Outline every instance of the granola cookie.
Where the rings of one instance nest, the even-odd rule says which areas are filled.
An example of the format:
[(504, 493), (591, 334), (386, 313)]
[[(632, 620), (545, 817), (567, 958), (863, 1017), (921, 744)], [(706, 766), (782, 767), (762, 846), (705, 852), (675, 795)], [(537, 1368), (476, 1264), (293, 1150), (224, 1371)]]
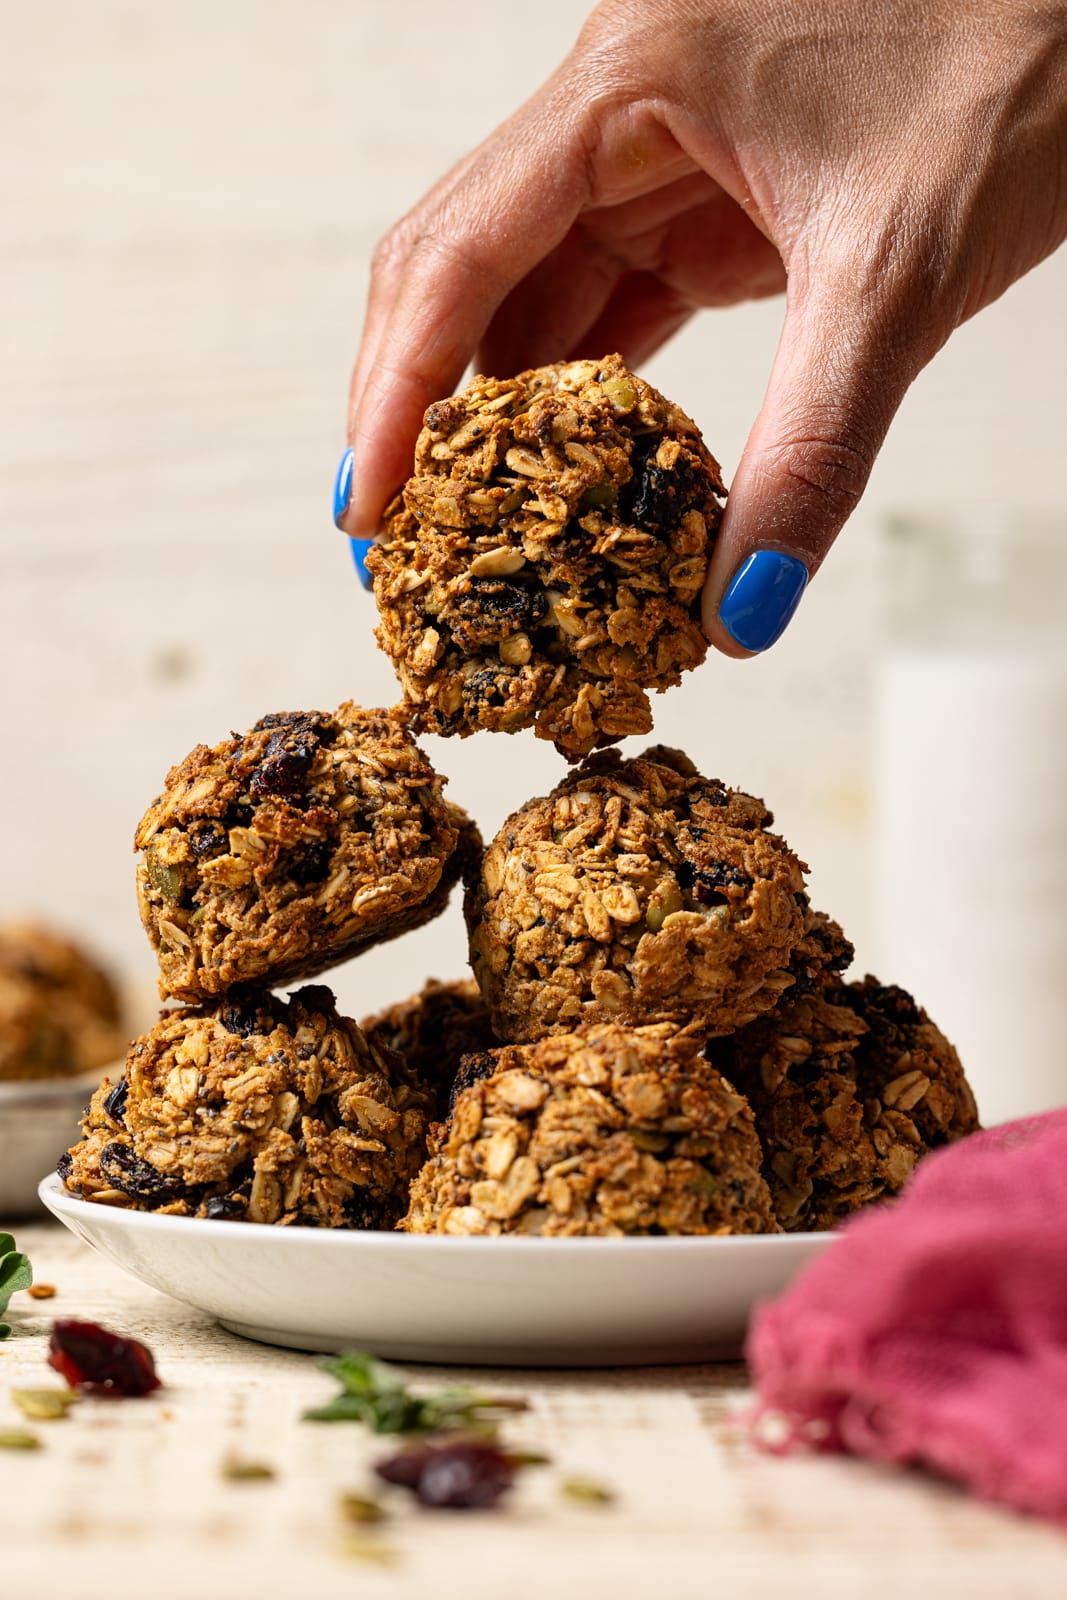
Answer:
[(914, 1143), (915, 1137), (928, 1148), (958, 1139), (980, 1128), (974, 1096), (955, 1048), (908, 992), (895, 985), (883, 985), (869, 975), (862, 982), (848, 984), (841, 992), (868, 1028), (857, 1055), (859, 1089), (865, 1101), (876, 1101), (894, 1116), (899, 1129)]
[(164, 793), (149, 807), (136, 832), (138, 898), (142, 920), (160, 960), (160, 994), (194, 1003), (248, 982), (272, 985), (318, 973), (366, 947), (430, 920), (441, 911), (465, 863), (480, 847), (477, 831), (464, 812), (443, 799), (443, 782), (416, 745), (399, 711), (365, 710), (348, 701), (333, 713), (281, 713), (265, 716), (245, 735), (234, 735), (213, 748), (201, 745), (168, 773)]
[(389, 1050), (365, 1039), (355, 1022), (338, 1015), (330, 989), (318, 985), (301, 988), (286, 1003), (262, 990), (236, 991), (215, 1005), (171, 1011), (130, 1047), (125, 1076), (116, 1084), (105, 1078), (83, 1118), (83, 1138), (59, 1163), (67, 1188), (94, 1202), (177, 1215), (335, 1227), (391, 1228), (406, 1209), (408, 1185), (426, 1154), (427, 1104)]
[(102, 1066), (121, 1055), (125, 1047), (119, 998), (112, 980), (78, 944), (41, 925), (24, 922), (0, 924), (0, 1081), (79, 1075)]
[(489, 1050), (499, 1042), (492, 1029), (488, 1012), (476, 982), (472, 979), (445, 983), (431, 978), (419, 993), (362, 1020), (360, 1026), (369, 1040), (380, 1042), (403, 1058), (416, 1081), (423, 1083), (432, 1094), (436, 1117), (445, 1117), (452, 1103), (456, 1079), (462, 1056)]
[(818, 991), (835, 982), (850, 966), (854, 957), (854, 947), (839, 924), (825, 913), (811, 910), (809, 905), (805, 914), (805, 930), (802, 938), (791, 953), (789, 966), (794, 982), (783, 994), (780, 1004), (788, 1006), (805, 994)]
[(466, 736), (480, 729), (511, 732), (530, 725), (570, 760), (653, 726), (647, 690), (664, 690), (703, 660), (708, 646), (700, 624), (700, 597), (725, 494), (719, 468), (689, 417), (611, 356), (534, 368), (507, 380), (477, 376), (460, 394), (429, 406), (416, 449), (414, 474), (386, 511), (383, 537), (367, 556), (381, 618), (377, 640), (392, 660), (421, 731)]
[[(548, 797), (531, 800), (508, 819), (489, 847), (466, 897), (472, 964), (500, 1039), (525, 1042), (586, 1023), (614, 1021), (632, 1025), (668, 1020), (726, 1034), (773, 1006), (797, 976), (790, 968), (791, 955), (811, 928), (801, 862), (768, 826), (773, 819), (760, 800), (701, 776), (682, 752), (656, 747), (626, 762), (612, 751), (596, 756), (558, 785)], [(818, 947), (809, 941), (804, 966), (815, 963)]]
[(707, 1055), (751, 1101), (765, 1154), (765, 1172), (779, 1222), (786, 1231), (825, 1230), (863, 1205), (898, 1193), (922, 1154), (978, 1128), (974, 1100), (953, 1047), (907, 994), (868, 977), (864, 982), (826, 987), (758, 1020), (729, 1038), (711, 1042)]
[(505, 1046), (473, 1060), (490, 1071), (461, 1092), (436, 1150), (412, 1185), (410, 1210), (402, 1226), (409, 1232), (457, 1234), (527, 1233), (545, 1235), (722, 1234), (776, 1231), (768, 1190), (760, 1172), (761, 1153), (749, 1106), (700, 1055), (700, 1040), (666, 1025), (628, 1029), (609, 1024), (523, 1046)]

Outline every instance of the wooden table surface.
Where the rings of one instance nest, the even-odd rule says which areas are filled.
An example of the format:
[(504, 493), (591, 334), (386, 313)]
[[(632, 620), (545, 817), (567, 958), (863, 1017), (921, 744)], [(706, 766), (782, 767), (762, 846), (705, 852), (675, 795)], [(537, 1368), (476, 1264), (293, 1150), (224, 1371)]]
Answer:
[[(16, 1231), (40, 1281), (57, 1286), (53, 1300), (11, 1302), (12, 1337), (0, 1346), (0, 1429), (29, 1426), (10, 1401), (8, 1389), (59, 1383), (43, 1359), (52, 1316), (85, 1316), (145, 1339), (154, 1351), (166, 1387), (144, 1401), (84, 1400), (62, 1421), (32, 1425), (43, 1443), (37, 1452), (0, 1451), (0, 1569), (4, 1594), (24, 1600), (114, 1600), (123, 1595), (165, 1600), (294, 1600), (298, 1596), (433, 1597), (437, 1600), (670, 1597), (890, 1597), (926, 1595), (1013, 1600), (1067, 1595), (1067, 1536), (971, 1501), (950, 1484), (857, 1461), (815, 1456), (773, 1457), (754, 1450), (733, 1416), (747, 1399), (745, 1370), (738, 1364), (589, 1372), (410, 1370), (419, 1381), (441, 1384), (466, 1375), (491, 1392), (525, 1395), (532, 1407), (507, 1425), (516, 1446), (549, 1453), (552, 1464), (525, 1470), (507, 1508), (490, 1512), (424, 1512), (391, 1490), (388, 1521), (352, 1536), (340, 1512), (339, 1496), (371, 1485), (369, 1463), (391, 1447), (357, 1426), (302, 1423), (300, 1412), (334, 1390), (313, 1357), (250, 1343), (223, 1332), (207, 1317), (140, 1285), (55, 1225), (37, 1224)], [(613, 1488), (615, 1503), (598, 1507), (565, 1499), (559, 1485), (566, 1476), (589, 1476)], [(221, 1470), (230, 1457), (273, 1466), (273, 1480), (234, 1483)]]

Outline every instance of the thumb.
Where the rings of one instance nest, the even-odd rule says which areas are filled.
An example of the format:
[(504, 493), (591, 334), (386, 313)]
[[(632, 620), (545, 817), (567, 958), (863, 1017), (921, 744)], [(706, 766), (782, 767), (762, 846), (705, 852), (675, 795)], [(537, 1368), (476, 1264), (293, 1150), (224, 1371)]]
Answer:
[(812, 577), (862, 494), (884, 435), (918, 366), (895, 333), (875, 326), (870, 302), (839, 283), (835, 294), (825, 285), (818, 295), (792, 292), (767, 392), (734, 478), (704, 590), (702, 623), (712, 644), (735, 658), (765, 650), (782, 635)]

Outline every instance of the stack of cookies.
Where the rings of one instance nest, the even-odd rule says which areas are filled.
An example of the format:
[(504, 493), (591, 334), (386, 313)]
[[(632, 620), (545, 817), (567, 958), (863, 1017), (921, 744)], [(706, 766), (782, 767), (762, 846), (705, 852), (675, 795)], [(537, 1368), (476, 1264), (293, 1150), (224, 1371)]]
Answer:
[(407, 1211), (409, 1183), (423, 1161), (434, 1098), (401, 1058), (337, 1012), (330, 989), (308, 984), (281, 1000), (270, 991), (282, 984), (317, 974), (370, 945), (419, 925), (441, 912), (461, 874), (480, 858), (480, 837), (466, 814), (443, 798), (443, 787), (397, 712), (367, 711), (347, 702), (332, 714), (274, 714), (214, 747), (199, 746), (171, 772), (137, 829), (139, 903), (144, 926), (159, 960), (161, 996), (184, 1002), (131, 1046), (123, 1079), (102, 1082), (83, 1121), (83, 1138), (59, 1163), (68, 1187), (97, 1202), (223, 1219), (359, 1227), (393, 1227)]
[[(434, 987), (419, 1001), (422, 1039), (462, 1041), (461, 1027), (436, 1028), (435, 1012), (466, 1010), (470, 1035), (492, 1033), (507, 1044), (457, 1057), (455, 1108), (413, 1190), (408, 1229), (455, 1233), (726, 1233), (825, 1228), (865, 1203), (897, 1192), (922, 1154), (977, 1127), (974, 1103), (954, 1050), (903, 991), (840, 978), (853, 953), (838, 924), (809, 908), (802, 864), (771, 826), (762, 802), (702, 776), (681, 752), (655, 747), (633, 760), (600, 754), (509, 818), (489, 847), (466, 893), (475, 986)], [(370, 1026), (398, 1044), (416, 1032), (400, 1007), (388, 1027), (378, 1018)]]
[[(162, 996), (186, 1002), (132, 1046), (124, 1080), (101, 1085), (61, 1172), (86, 1199), (202, 1216), (451, 1234), (730, 1234), (825, 1228), (865, 1203), (897, 1192), (922, 1154), (977, 1127), (975, 1105), (953, 1048), (902, 990), (841, 979), (853, 953), (840, 927), (809, 904), (804, 871), (760, 800), (702, 775), (683, 753), (657, 746), (628, 761), (601, 747), (652, 727), (648, 697), (704, 658), (698, 601), (725, 495), (718, 467), (686, 415), (610, 356), (474, 383), (428, 409), (412, 476), (388, 510), (382, 539), (369, 556), (380, 614), (379, 641), (395, 662), (406, 700), (397, 710), (274, 715), (213, 749), (201, 746), (175, 769), (137, 831), (141, 914), (160, 961)], [(276, 986), (311, 975), (437, 914), (462, 875), (473, 979), (438, 984), (356, 1025), (319, 984), (276, 999)], [(450, 804), (409, 729), (457, 735), (531, 727), (579, 767), (511, 816), (485, 851), (470, 819)]]

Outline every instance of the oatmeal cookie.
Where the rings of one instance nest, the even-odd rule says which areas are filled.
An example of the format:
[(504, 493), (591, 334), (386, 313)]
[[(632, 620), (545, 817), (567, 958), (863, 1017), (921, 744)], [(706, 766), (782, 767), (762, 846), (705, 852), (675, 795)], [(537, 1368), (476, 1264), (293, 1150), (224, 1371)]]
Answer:
[(161, 1213), (257, 1222), (390, 1229), (406, 1209), (408, 1185), (426, 1154), (427, 1103), (405, 1077), (398, 1059), (380, 1044), (367, 1041), (355, 1022), (338, 1015), (330, 989), (318, 985), (301, 988), (286, 1003), (263, 990), (237, 990), (212, 1006), (171, 1011), (130, 1047), (125, 1076), (116, 1084), (105, 1078), (85, 1114), (82, 1140), (62, 1159), (59, 1169), (69, 1189), (89, 1200)]
[(664, 690), (703, 660), (708, 646), (700, 623), (700, 597), (725, 494), (719, 468), (689, 417), (611, 356), (536, 368), (505, 380), (478, 376), (460, 394), (429, 406), (416, 449), (414, 474), (386, 511), (383, 537), (367, 556), (381, 619), (376, 638), (393, 663), (421, 731), (465, 736), (480, 729), (509, 732), (532, 725), (570, 760), (653, 726), (647, 690)]
[(445, 1117), (451, 1104), (457, 1074), (462, 1056), (490, 1050), (499, 1042), (492, 1029), (488, 1012), (475, 980), (471, 979), (445, 983), (431, 978), (417, 995), (362, 1020), (360, 1025), (368, 1040), (377, 1041), (401, 1055), (415, 1081), (425, 1084), (433, 1097), (435, 1116)]
[(877, 1102), (909, 1141), (930, 1148), (962, 1137), (979, 1129), (977, 1106), (956, 1050), (911, 995), (898, 986), (882, 984), (870, 975), (837, 991), (864, 1021), (867, 1031), (856, 1056), (859, 1089), (866, 1102)]
[(826, 987), (752, 1023), (729, 1038), (711, 1041), (707, 1055), (751, 1102), (765, 1155), (764, 1169), (779, 1223), (788, 1231), (825, 1229), (867, 1203), (896, 1194), (928, 1149), (958, 1139), (978, 1126), (973, 1098), (953, 1047), (905, 993), (867, 978), (864, 982)]
[(459, 1234), (525, 1233), (546, 1235), (721, 1234), (776, 1231), (768, 1190), (760, 1173), (761, 1153), (749, 1106), (700, 1055), (700, 1040), (666, 1025), (629, 1029), (607, 1024), (466, 1059), (491, 1070), (462, 1091), (436, 1149), (412, 1186), (410, 1211), (402, 1226), (409, 1232)]
[(78, 944), (48, 928), (28, 922), (0, 924), (0, 1081), (76, 1075), (101, 1067), (122, 1054), (125, 1046), (118, 993), (110, 978)]
[(854, 947), (839, 924), (825, 913), (811, 910), (805, 895), (805, 929), (803, 937), (791, 952), (789, 966), (794, 982), (782, 995), (781, 1005), (791, 1004), (805, 994), (817, 991), (836, 981), (850, 966), (854, 957)]
[(315, 974), (373, 944), (428, 921), (442, 910), (464, 865), (480, 848), (477, 831), (463, 812), (443, 799), (443, 782), (414, 742), (399, 711), (365, 710), (348, 701), (333, 713), (279, 713), (263, 717), (251, 731), (210, 747), (200, 745), (167, 775), (165, 791), (149, 808), (136, 831), (138, 897), (142, 920), (160, 960), (160, 994), (195, 1003), (247, 982), (271, 985)]
[[(622, 762), (614, 751), (599, 754), (559, 784), (548, 797), (531, 800), (508, 819), (488, 849), (466, 897), (472, 964), (499, 1038), (524, 1042), (587, 1023), (613, 1021), (634, 1025), (670, 1020), (726, 1034), (773, 1006), (798, 975), (789, 969), (793, 952), (810, 930), (802, 864), (780, 837), (767, 830), (772, 818), (760, 800), (700, 775), (683, 753), (656, 746), (635, 759)], [(803, 965), (815, 965), (818, 945), (809, 939)]]

